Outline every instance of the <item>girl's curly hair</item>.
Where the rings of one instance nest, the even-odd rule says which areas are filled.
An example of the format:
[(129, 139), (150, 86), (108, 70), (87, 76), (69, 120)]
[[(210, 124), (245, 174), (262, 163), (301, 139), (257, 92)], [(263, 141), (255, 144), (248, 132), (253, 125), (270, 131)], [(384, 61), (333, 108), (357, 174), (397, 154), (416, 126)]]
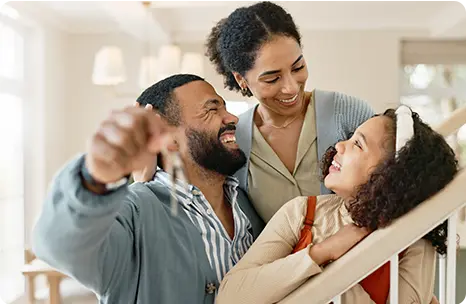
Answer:
[[(374, 170), (366, 183), (357, 187), (356, 196), (349, 202), (348, 210), (355, 224), (363, 227), (367, 227), (373, 230), (387, 226), (394, 220), (410, 211), (445, 187), (454, 177), (458, 170), (458, 162), (452, 149), (441, 135), (433, 130), (419, 118), (418, 114), (413, 112), (412, 116), (414, 123), (414, 135), (398, 153), (395, 159), (396, 115), (394, 109), (388, 109), (381, 116), (391, 119), (387, 126), (387, 134), (391, 143), (386, 157)], [(446, 254), (447, 226), (446, 220), (423, 237), (430, 241), (439, 254)], [(336, 151), (334, 147), (329, 147), (322, 160), (322, 174), (323, 178), (328, 175), (330, 166)]]

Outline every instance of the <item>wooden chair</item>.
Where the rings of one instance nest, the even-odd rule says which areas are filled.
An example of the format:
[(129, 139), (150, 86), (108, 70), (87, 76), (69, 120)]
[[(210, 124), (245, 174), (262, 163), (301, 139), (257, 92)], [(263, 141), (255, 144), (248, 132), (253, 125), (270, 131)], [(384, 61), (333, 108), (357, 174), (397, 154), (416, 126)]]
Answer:
[(30, 249), (25, 249), (24, 254), (25, 265), (22, 270), (22, 274), (26, 277), (26, 289), (28, 301), (28, 304), (35, 304), (36, 300), (35, 295), (36, 291), (35, 284), (35, 278), (40, 275), (44, 275), (46, 276), (49, 289), (49, 304), (59, 304), (61, 300), (60, 295), (60, 283), (62, 279), (67, 277), (67, 276), (57, 271), (50, 266), (44, 262), (36, 258)]

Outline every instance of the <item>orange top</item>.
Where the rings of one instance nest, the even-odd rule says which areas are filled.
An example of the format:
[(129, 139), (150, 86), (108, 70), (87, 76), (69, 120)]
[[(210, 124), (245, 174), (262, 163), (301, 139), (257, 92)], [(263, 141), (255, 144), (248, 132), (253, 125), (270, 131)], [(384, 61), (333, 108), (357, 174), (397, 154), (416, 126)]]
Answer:
[[(378, 304), (382, 304), (386, 303), (389, 295), (390, 283), (390, 262), (387, 262), (372, 273), (360, 282), (359, 283), (368, 294), (373, 301)], [(292, 253), (302, 250), (312, 243), (313, 238), (312, 233), (312, 228), (314, 221), (316, 205), (316, 196), (309, 196), (307, 202), (308, 206), (303, 228), (302, 227), (300, 238)], [(400, 257), (404, 254), (400, 253)]]

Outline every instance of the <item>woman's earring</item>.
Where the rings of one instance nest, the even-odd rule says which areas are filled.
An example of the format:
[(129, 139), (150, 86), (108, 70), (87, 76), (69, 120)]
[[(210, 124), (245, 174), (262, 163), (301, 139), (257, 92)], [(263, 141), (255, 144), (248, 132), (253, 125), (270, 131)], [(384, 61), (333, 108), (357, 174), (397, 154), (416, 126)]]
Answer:
[(241, 87), (241, 91), (243, 95), (247, 95), (248, 91), (248, 88), (246, 87)]

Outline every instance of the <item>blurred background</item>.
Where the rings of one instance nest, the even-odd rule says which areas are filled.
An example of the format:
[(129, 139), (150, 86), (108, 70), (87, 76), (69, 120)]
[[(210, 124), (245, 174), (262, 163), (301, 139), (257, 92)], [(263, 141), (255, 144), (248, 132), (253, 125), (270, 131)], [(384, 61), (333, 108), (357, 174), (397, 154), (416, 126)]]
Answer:
[[(56, 304), (53, 293), (46, 285), (59, 284), (62, 303), (96, 303), (95, 298), (72, 281), (39, 266), (25, 269), (35, 258), (29, 253), (31, 231), (54, 173), (69, 159), (85, 149), (86, 140), (110, 110), (132, 104), (144, 89), (158, 80), (174, 73), (187, 72), (205, 77), (225, 99), (229, 110), (238, 115), (258, 102), (224, 89), (223, 80), (215, 71), (204, 55), (204, 44), (209, 31), (219, 20), (228, 16), (234, 9), (255, 2), (185, 1), (125, 2), (28, 2), (16, 1), (0, 5), (0, 169), (4, 175), (0, 176), (0, 303), (27, 303), (30, 297)], [(378, 111), (403, 103), (411, 106), (428, 122), (435, 126), (451, 114), (455, 109), (466, 105), (466, 9), (460, 2), (277, 2), (290, 12), (301, 31), (305, 57), (309, 70), (308, 91), (314, 88), (338, 91), (364, 98)], [(461, 247), (458, 265), (457, 299), (462, 300), (466, 293), (466, 226), (464, 210), (458, 218)], [(466, 125), (448, 139), (464, 166), (466, 162)]]

